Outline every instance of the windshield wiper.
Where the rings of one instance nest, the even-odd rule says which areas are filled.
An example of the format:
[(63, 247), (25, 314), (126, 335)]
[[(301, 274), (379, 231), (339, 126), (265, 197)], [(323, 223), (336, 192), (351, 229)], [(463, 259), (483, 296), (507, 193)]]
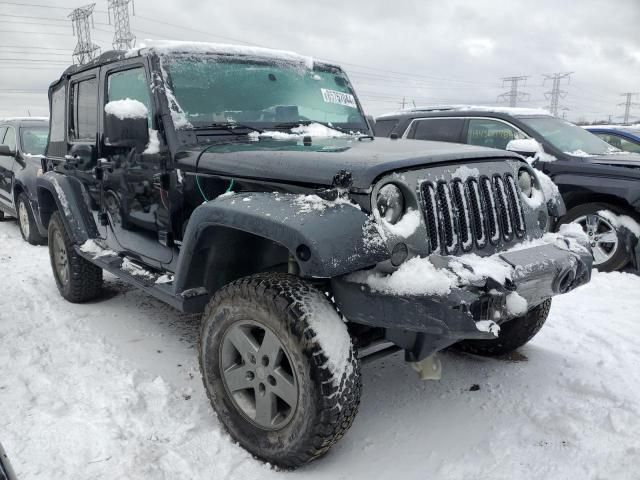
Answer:
[(274, 128), (285, 128), (289, 129), (304, 125), (319, 124), (336, 131), (350, 135), (355, 134), (350, 130), (348, 130), (341, 127), (335, 126), (326, 122), (319, 121), (313, 120), (301, 120), (303, 121), (281, 123), (274, 126)]
[(194, 130), (209, 129), (221, 129), (226, 130), (233, 133), (235, 129), (246, 129), (260, 133), (263, 133), (263, 130), (258, 128), (247, 125), (234, 122), (218, 122), (214, 123), (194, 126)]

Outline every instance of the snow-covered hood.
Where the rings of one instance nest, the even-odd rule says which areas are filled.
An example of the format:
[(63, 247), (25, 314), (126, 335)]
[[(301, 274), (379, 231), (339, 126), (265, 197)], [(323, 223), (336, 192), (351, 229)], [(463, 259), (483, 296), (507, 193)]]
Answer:
[(463, 162), (486, 159), (519, 158), (513, 153), (480, 147), (448, 143), (407, 140), (394, 140), (383, 138), (364, 138), (346, 137), (342, 138), (312, 138), (312, 145), (304, 145), (302, 139), (279, 140), (267, 138), (252, 141), (228, 142), (211, 145), (195, 145), (183, 148), (176, 156), (179, 168), (188, 172), (194, 172), (196, 159), (205, 147), (198, 165), (198, 172), (222, 174), (237, 178), (247, 178), (319, 186), (330, 186), (335, 175), (342, 169), (352, 173), (353, 188), (369, 188), (379, 176), (389, 172), (410, 169), (437, 164)]

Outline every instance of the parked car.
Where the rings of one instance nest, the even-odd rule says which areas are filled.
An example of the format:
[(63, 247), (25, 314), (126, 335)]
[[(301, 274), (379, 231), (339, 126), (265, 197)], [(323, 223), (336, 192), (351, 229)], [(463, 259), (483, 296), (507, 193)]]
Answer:
[(42, 158), (47, 144), (48, 126), (48, 118), (25, 117), (12, 119), (0, 120), (0, 221), (6, 214), (17, 218), (22, 236), (25, 240), (34, 245), (43, 244), (46, 240), (47, 229), (41, 224), (39, 219), (36, 186), (36, 177), (42, 173)]
[(0, 445), (0, 480), (16, 480), (15, 474), (12, 468), (7, 455), (1, 444)]
[(637, 127), (613, 125), (594, 125), (582, 127), (588, 131), (596, 135), (609, 144), (622, 151), (633, 153), (640, 153), (640, 128)]
[(640, 246), (637, 235), (626, 227), (640, 220), (640, 155), (623, 153), (591, 133), (564, 120), (550, 116), (545, 110), (455, 105), (411, 109), (381, 116), (376, 119), (375, 130), (377, 136), (397, 136), (402, 138), (454, 142), (508, 150), (512, 140), (535, 139), (534, 143), (513, 141), (511, 149), (525, 156), (537, 158), (534, 165), (552, 178), (559, 188), (568, 211), (555, 226), (571, 222), (578, 222), (590, 237), (594, 258), (594, 266), (603, 271), (622, 269), (630, 262), (638, 269), (640, 258)]
[[(535, 335), (548, 316), (552, 297), (580, 286), (590, 279), (591, 253), (580, 231), (545, 237), (548, 220), (562, 208), (559, 195), (543, 199), (535, 172), (519, 155), (479, 147), (374, 139), (350, 81), (340, 67), (287, 52), (208, 44), (168, 43), (126, 52), (108, 52), (86, 65), (69, 67), (49, 89), (51, 121), (45, 174), (37, 180), (41, 219), (48, 228), (52, 272), (61, 295), (70, 302), (85, 302), (99, 295), (104, 269), (184, 312), (204, 312), (198, 347), (204, 386), (218, 417), (233, 438), (254, 455), (281, 467), (295, 468), (324, 454), (352, 426), (361, 394), (360, 360), (401, 350), (425, 378), (438, 372), (436, 352), (453, 344), (481, 355), (497, 355), (517, 349)], [(518, 244), (535, 238), (535, 244)]]

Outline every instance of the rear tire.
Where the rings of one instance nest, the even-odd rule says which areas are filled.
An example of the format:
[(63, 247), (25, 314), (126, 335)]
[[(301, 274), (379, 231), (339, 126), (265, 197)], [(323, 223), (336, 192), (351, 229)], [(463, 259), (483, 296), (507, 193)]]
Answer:
[(18, 215), (18, 225), (23, 239), (32, 245), (42, 245), (46, 243), (46, 237), (40, 235), (37, 226), (27, 195), (22, 191), (18, 196), (16, 204), (16, 208)]
[(61, 295), (68, 301), (74, 303), (81, 303), (94, 299), (100, 293), (103, 280), (102, 269), (83, 258), (75, 250), (74, 245), (68, 235), (60, 214), (56, 210), (51, 217), (48, 230), (48, 238), (50, 259), (55, 281)]
[[(357, 413), (361, 390), (360, 366), (344, 323), (325, 295), (297, 277), (276, 273), (266, 273), (240, 279), (224, 287), (214, 295), (204, 314), (199, 345), (201, 371), (206, 391), (219, 419), (233, 439), (254, 455), (279, 467), (293, 469), (324, 455), (349, 429)], [(341, 370), (323, 348), (314, 328), (319, 318), (333, 332), (330, 348), (334, 351), (336, 342), (343, 342)], [(282, 378), (276, 371), (287, 371), (287, 395), (278, 392)], [(269, 345), (280, 345), (274, 349), (277, 362), (264, 358)], [(318, 315), (311, 318), (306, 307), (310, 305)], [(264, 408), (264, 399), (266, 394), (271, 406)], [(242, 348), (237, 348), (238, 338), (244, 339)], [(228, 379), (235, 372), (243, 375)], [(260, 415), (265, 410), (272, 413)], [(272, 376), (277, 376), (277, 384)]]
[[(602, 210), (607, 210), (612, 212), (617, 215), (630, 215), (627, 211), (611, 204), (596, 202), (579, 205), (574, 207), (567, 212), (565, 216), (561, 218), (559, 224), (578, 223), (585, 229), (585, 233), (589, 234), (588, 228), (586, 228), (586, 221), (587, 217), (592, 217), (599, 225), (598, 232), (591, 232), (597, 235), (602, 235), (605, 230), (615, 233), (613, 240), (618, 242), (613, 243), (605, 242), (602, 243), (594, 241), (597, 237), (593, 236), (589, 236), (594, 252), (594, 262), (593, 267), (604, 272), (609, 272), (621, 269), (629, 262), (630, 258), (628, 253), (625, 248), (623, 236), (620, 233), (607, 219), (600, 216), (598, 212)], [(596, 253), (596, 248), (599, 249)]]
[(524, 316), (512, 319), (500, 325), (500, 332), (498, 338), (490, 340), (465, 340), (456, 344), (456, 349), (469, 353), (485, 356), (500, 356), (510, 353), (529, 342), (540, 330), (544, 324), (548, 316), (551, 306), (551, 298), (541, 304), (528, 311)]

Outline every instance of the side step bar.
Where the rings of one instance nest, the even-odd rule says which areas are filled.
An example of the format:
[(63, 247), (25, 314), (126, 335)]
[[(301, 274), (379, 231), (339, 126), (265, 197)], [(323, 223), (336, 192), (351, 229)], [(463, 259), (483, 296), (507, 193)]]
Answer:
[(138, 288), (184, 313), (202, 313), (211, 296), (204, 288), (187, 290), (178, 295), (174, 293), (172, 283), (155, 283), (161, 275), (139, 266), (140, 273), (134, 273), (138, 268), (131, 268), (131, 264), (137, 267), (137, 263), (133, 260), (113, 254), (98, 255), (88, 252), (83, 252), (77, 244), (74, 248), (79, 255), (102, 269), (115, 275), (120, 279)]

